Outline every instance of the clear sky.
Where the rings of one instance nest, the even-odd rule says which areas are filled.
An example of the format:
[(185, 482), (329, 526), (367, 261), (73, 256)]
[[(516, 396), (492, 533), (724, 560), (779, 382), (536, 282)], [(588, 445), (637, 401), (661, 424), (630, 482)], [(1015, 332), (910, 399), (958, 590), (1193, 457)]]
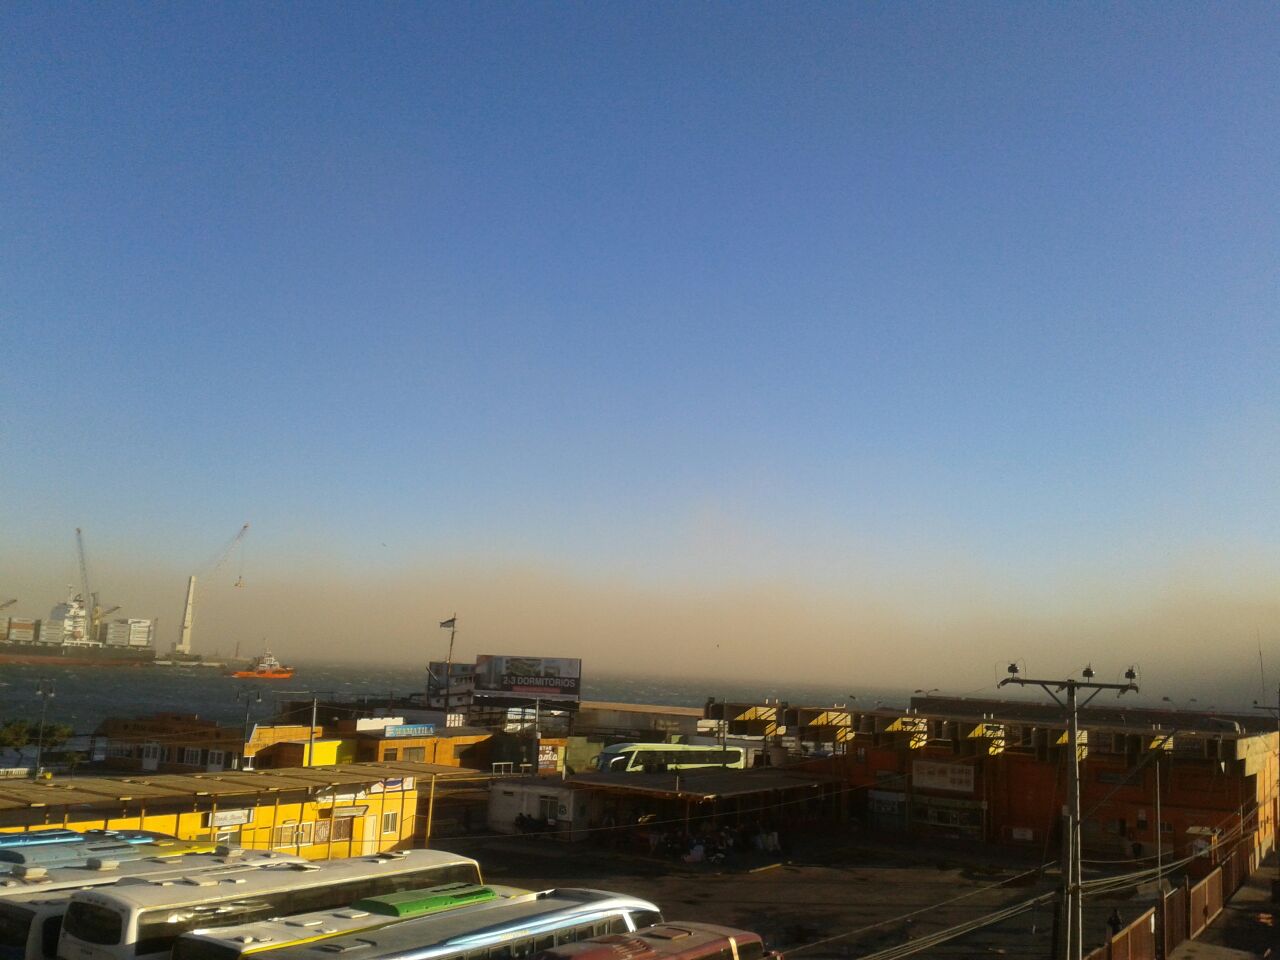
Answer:
[[(636, 647), (704, 669), (732, 652), (735, 673), (805, 672), (795, 653), (938, 684), (978, 650), (983, 672), (1018, 642), (1065, 669), (1133, 644), (1152, 661), (1175, 626), (1183, 649), (1253, 651), (1260, 635), (1280, 674), (1280, 329), (1276, 287), (1280, 229), (1280, 18), (1275, 4), (13, 4), (0, 14), (0, 591), (42, 616), (74, 573), (73, 528), (85, 527), (104, 594), (174, 622), (186, 574), (249, 519), (244, 576), (258, 592), (207, 611), (225, 633), (273, 632), (283, 650), (399, 655), (437, 641), (417, 626), (463, 606), (477, 646), (625, 663)], [(912, 666), (870, 655), (906, 643)]]

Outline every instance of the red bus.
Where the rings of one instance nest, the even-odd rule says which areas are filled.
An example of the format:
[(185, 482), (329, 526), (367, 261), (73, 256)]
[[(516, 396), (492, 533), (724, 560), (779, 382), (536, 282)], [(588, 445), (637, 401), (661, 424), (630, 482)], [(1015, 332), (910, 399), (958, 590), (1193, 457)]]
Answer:
[(701, 923), (664, 922), (630, 933), (605, 935), (577, 942), (566, 943), (539, 953), (533, 960), (763, 960), (765, 953), (762, 937), (752, 932)]

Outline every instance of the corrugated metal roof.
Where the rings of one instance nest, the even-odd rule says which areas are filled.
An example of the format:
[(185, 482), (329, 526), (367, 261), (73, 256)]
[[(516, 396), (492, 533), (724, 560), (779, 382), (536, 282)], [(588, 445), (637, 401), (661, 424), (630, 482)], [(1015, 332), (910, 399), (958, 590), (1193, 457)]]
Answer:
[(375, 763), (351, 763), (328, 766), (188, 774), (137, 773), (126, 777), (81, 776), (74, 779), (55, 779), (46, 781), (0, 780), (0, 811), (36, 807), (73, 807), (115, 805), (131, 801), (162, 802), (167, 799), (247, 797), (265, 793), (296, 792), (327, 788), (364, 787), (389, 779), (409, 777), (424, 778), (487, 778), (487, 774), (474, 769), (407, 761)]

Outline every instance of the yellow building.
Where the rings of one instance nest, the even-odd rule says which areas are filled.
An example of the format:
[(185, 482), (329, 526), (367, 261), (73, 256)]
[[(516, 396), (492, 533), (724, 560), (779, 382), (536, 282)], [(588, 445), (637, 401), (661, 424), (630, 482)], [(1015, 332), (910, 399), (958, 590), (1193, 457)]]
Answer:
[(97, 777), (40, 781), (0, 780), (0, 833), (54, 826), (78, 829), (148, 829), (186, 840), (206, 840), (253, 849), (272, 849), (318, 859), (366, 854), (411, 846), (416, 829), (420, 837), (430, 832), (419, 824), (419, 794), (422, 787), (425, 818), (436, 779), (474, 776), (475, 771), (417, 763), (341, 765), (197, 774), (144, 774), (120, 778)]

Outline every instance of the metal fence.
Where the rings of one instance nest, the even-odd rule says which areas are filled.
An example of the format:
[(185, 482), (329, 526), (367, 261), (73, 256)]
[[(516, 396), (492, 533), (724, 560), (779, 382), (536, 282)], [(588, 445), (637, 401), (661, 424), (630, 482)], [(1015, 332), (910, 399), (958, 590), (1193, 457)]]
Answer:
[(1223, 909), (1223, 870), (1219, 866), (1188, 890), (1189, 913), (1189, 939), (1196, 939)]
[(1112, 937), (1110, 941), (1110, 960), (1156, 960), (1156, 912), (1153, 908), (1146, 911), (1128, 926)]
[(1162, 941), (1160, 945), (1161, 957), (1166, 958), (1180, 945), (1186, 940), (1188, 935), (1187, 896), (1186, 887), (1178, 886), (1161, 897), (1160, 909), (1162, 936)]

